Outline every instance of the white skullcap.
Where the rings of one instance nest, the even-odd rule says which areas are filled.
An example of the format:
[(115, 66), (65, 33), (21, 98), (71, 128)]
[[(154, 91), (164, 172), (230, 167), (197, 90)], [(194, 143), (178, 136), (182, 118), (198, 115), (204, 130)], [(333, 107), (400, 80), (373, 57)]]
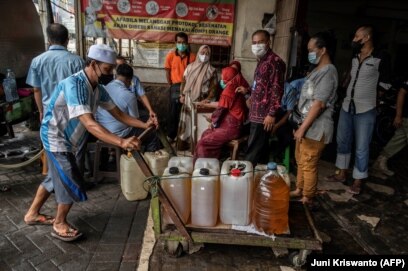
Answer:
[(88, 55), (87, 56), (92, 59), (102, 62), (114, 65), (116, 65), (116, 53), (112, 48), (107, 45), (103, 44), (95, 44), (97, 45), (92, 45), (89, 49)]

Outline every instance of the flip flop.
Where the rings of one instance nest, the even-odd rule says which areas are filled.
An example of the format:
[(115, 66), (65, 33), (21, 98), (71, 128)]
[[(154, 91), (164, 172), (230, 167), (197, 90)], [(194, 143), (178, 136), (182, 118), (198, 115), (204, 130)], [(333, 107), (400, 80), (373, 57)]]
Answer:
[(28, 225), (53, 225), (55, 218), (54, 217), (49, 215), (39, 214), (37, 217), (37, 219), (33, 221), (26, 221), (24, 222)]
[(331, 182), (345, 182), (346, 180), (346, 178), (342, 179), (338, 179), (336, 178), (336, 174), (331, 175), (327, 176), (325, 178), (326, 181)]
[[(59, 232), (57, 232), (53, 227), (53, 230), (51, 232), (51, 236), (62, 241), (67, 242), (71, 242), (76, 240), (82, 236), (83, 234), (75, 229), (70, 227), (69, 227), (67, 231), (63, 233)], [(77, 231), (76, 233), (75, 235), (75, 231)]]
[(357, 195), (359, 195), (361, 192), (361, 185), (358, 185), (352, 184), (347, 191), (352, 194)]
[(10, 190), (11, 189), (10, 186), (6, 185), (1, 185), (0, 188), (0, 192), (6, 192)]

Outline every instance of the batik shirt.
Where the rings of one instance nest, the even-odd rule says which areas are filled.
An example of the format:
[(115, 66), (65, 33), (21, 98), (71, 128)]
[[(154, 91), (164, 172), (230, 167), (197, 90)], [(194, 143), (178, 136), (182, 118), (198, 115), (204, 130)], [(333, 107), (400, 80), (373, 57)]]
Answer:
[(259, 60), (254, 76), (254, 80), (251, 91), (251, 104), (249, 118), (250, 122), (262, 123), (267, 115), (274, 116), (280, 106), (280, 104), (284, 88), (284, 79), (286, 67), (285, 64), (281, 58), (269, 49), (265, 55)]

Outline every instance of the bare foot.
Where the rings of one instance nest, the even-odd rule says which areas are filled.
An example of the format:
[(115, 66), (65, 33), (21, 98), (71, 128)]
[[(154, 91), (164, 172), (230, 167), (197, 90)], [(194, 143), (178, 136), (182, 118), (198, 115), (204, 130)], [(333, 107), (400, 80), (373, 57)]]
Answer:
[(309, 198), (305, 196), (304, 195), (300, 201), (304, 204), (309, 204), (307, 205), (312, 204), (313, 201), (312, 198)]
[(296, 190), (290, 192), (290, 197), (298, 197), (302, 195), (302, 190), (298, 188), (296, 188)]

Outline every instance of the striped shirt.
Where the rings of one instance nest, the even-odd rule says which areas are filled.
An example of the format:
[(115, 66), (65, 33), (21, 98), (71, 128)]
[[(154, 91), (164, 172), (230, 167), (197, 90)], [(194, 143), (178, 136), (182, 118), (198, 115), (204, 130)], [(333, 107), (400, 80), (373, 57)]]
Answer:
[(80, 121), (78, 117), (87, 113), (94, 114), (98, 105), (108, 110), (112, 109), (115, 107), (108, 94), (102, 85), (98, 85), (94, 90), (83, 70), (61, 81), (56, 87), (52, 95), (46, 112), (42, 121), (40, 134), (45, 150), (52, 152), (75, 152), (79, 146), (81, 146), (86, 137), (86, 129)]
[(389, 73), (389, 61), (385, 54), (380, 54), (374, 51), (371, 55), (364, 59), (361, 63), (358, 54), (352, 60), (352, 66), (350, 74), (351, 75), (351, 79), (347, 89), (347, 95), (344, 99), (342, 107), (344, 111), (349, 112), (350, 102), (353, 98), (357, 114), (366, 112), (376, 107), (377, 87), (379, 83), (388, 83)]

